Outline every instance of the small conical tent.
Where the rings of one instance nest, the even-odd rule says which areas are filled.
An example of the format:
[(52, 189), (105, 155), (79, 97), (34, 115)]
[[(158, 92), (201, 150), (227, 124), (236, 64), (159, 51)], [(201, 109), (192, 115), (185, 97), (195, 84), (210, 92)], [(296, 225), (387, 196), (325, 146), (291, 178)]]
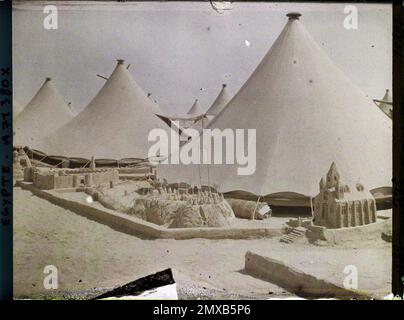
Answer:
[(168, 126), (152, 112), (157, 108), (135, 81), (125, 66), (123, 60), (118, 60), (117, 66), (102, 88), (85, 109), (81, 112), (71, 121), (43, 140), (41, 150), (47, 153), (60, 154), (68, 156), (106, 158), (116, 159), (130, 157), (147, 158), (149, 147), (154, 143), (148, 141), (148, 134), (154, 128), (169, 130)]
[(231, 98), (229, 92), (228, 94), (227, 85), (223, 83), (222, 88), (217, 97), (211, 106), (207, 111), (206, 114), (209, 116), (216, 116), (220, 113), (230, 100)]
[(13, 100), (13, 122), (16, 119), (19, 114), (23, 111), (24, 107), (15, 100)]
[(28, 146), (32, 148), (37, 148), (40, 140), (48, 134), (54, 131), (64, 125), (74, 117), (70, 109), (58, 92), (51, 79), (47, 78), (42, 86), (36, 94), (23, 110), (16, 118), (14, 124), (14, 130), (15, 134), (14, 139), (14, 145), (19, 145)]
[[(368, 189), (391, 185), (392, 171), (392, 140), (391, 121), (373, 106), (373, 102), (342, 73), (315, 42), (303, 26), (299, 19), (300, 14), (288, 14), (289, 20), (281, 33), (261, 62), (250, 77), (221, 113), (208, 125), (208, 129), (233, 130), (244, 129), (245, 136), (248, 128), (256, 131), (256, 168), (251, 175), (239, 175), (238, 169), (246, 166), (241, 164), (193, 164), (187, 165), (163, 164), (159, 171), (161, 176), (172, 182), (186, 182), (192, 185), (213, 185), (221, 192), (236, 191), (243, 191), (260, 195), (293, 194), (300, 196), (312, 196), (318, 193), (318, 181), (326, 173), (332, 162), (336, 163), (342, 178), (347, 183), (361, 182)], [(203, 146), (201, 138), (193, 140), (189, 143)], [(202, 146), (199, 153), (206, 151)], [(214, 153), (213, 146), (210, 151)]]
[(378, 107), (391, 119), (392, 119), (392, 112), (393, 108), (392, 103), (392, 97), (389, 89), (388, 90), (387, 88), (384, 96), (381, 101), (379, 100), (377, 100), (375, 101)]
[(200, 106), (199, 101), (197, 98), (187, 113), (187, 115), (195, 116), (199, 116), (205, 113), (205, 110)]
[(195, 128), (196, 130), (200, 130), (202, 125), (203, 121), (202, 121), (205, 116), (205, 111), (201, 106), (198, 99), (195, 99), (195, 100), (193, 104), (189, 110), (186, 115), (178, 116), (174, 115), (170, 116), (173, 121), (175, 119), (179, 121), (179, 125), (181, 129), (188, 128)]

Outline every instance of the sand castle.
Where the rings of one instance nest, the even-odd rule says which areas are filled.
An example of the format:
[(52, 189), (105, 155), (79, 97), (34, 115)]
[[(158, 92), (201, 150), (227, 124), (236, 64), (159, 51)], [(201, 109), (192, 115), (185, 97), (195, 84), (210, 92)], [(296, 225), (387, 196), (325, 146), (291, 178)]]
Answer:
[(212, 227), (221, 227), (230, 226), (231, 220), (235, 218), (232, 208), (221, 194), (198, 190), (196, 194), (188, 192), (181, 193), (176, 189), (162, 187), (158, 189), (152, 189), (145, 195), (134, 200), (132, 209), (135, 214), (142, 217), (144, 220), (172, 228)]
[(73, 188), (90, 187), (104, 185), (112, 185), (119, 181), (119, 176), (118, 169), (114, 168), (96, 168), (94, 159), (92, 157), (89, 168), (66, 169), (43, 167), (33, 167), (30, 165), (25, 165), (23, 169), (24, 171), (24, 181), (33, 183), (38, 189), (43, 190), (62, 189)]
[(314, 199), (313, 205), (314, 211), (313, 224), (323, 226), (332, 229), (346, 227), (354, 227), (376, 222), (376, 203), (374, 198), (368, 190), (365, 190), (363, 184), (357, 183), (354, 187), (343, 183), (338, 172), (336, 164), (333, 162), (326, 176), (321, 178), (319, 185), (320, 193)]

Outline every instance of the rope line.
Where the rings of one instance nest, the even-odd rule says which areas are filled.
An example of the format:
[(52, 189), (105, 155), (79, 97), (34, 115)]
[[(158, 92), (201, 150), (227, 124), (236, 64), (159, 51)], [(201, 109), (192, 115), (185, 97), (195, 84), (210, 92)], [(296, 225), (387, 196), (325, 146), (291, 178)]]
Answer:
[(255, 220), (255, 214), (258, 207), (258, 206), (260, 199), (262, 196), (259, 196), (257, 200), (256, 205), (254, 210), (252, 219)]

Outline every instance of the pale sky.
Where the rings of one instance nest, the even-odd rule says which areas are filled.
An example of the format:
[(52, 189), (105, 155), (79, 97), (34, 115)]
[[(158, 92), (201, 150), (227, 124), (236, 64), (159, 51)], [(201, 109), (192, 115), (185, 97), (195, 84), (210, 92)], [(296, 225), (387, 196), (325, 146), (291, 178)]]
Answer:
[[(386, 88), (392, 88), (392, 6), (388, 4), (356, 4), (359, 13), (358, 30), (346, 30), (343, 25), (345, 4), (233, 3), (232, 8), (220, 14), (213, 10), (209, 2), (162, 3), (102, 2), (43, 2), (15, 1), (13, 13), (13, 36), (14, 98), (22, 105), (27, 104), (46, 78), (52, 77), (61, 94), (67, 102), (71, 101), (74, 109), (78, 112), (89, 103), (105, 82), (95, 74), (109, 76), (116, 64), (116, 59), (123, 58), (131, 66), (129, 70), (136, 81), (146, 93), (151, 92), (163, 110), (185, 113), (191, 106), (195, 98), (199, 99), (202, 106), (207, 109), (213, 101), (221, 88), (222, 83), (227, 83), (230, 94), (235, 94), (248, 78), (269, 49), (287, 22), (286, 13), (292, 11), (302, 12), (301, 21), (316, 41), (353, 82), (372, 98), (382, 98)], [(45, 30), (43, 26), (45, 4), (56, 4), (59, 10), (59, 30)]]

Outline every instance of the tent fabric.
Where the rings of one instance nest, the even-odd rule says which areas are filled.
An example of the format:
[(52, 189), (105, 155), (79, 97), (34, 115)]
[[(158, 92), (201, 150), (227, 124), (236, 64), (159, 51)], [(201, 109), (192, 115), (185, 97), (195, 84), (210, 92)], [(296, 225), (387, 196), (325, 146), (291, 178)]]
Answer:
[[(23, 149), (24, 151), (30, 159), (33, 159), (45, 164), (61, 167), (70, 167), (72, 168), (89, 167), (91, 162), (91, 159), (82, 158), (78, 157), (68, 157), (61, 155), (48, 155), (41, 151), (24, 147)], [(104, 159), (94, 159), (96, 167), (127, 167), (142, 166), (150, 164), (147, 159), (134, 158), (114, 159)], [(13, 151), (18, 151), (19, 149), (14, 146)]]
[(199, 116), (206, 113), (205, 112), (205, 111), (201, 106), (198, 99), (196, 99), (191, 107), (187, 113), (187, 115), (195, 116)]
[[(378, 104), (378, 106), (388, 117), (392, 118), (392, 108), (393, 108), (391, 104), (381, 102), (381, 103)], [(382, 101), (384, 101), (392, 103), (392, 97), (389, 89), (386, 89), (385, 95), (383, 96)]]
[(191, 107), (187, 114), (189, 116), (193, 117), (194, 119), (195, 120), (187, 121), (181, 121), (180, 123), (181, 127), (186, 128), (192, 128), (198, 130), (202, 129), (203, 125), (204, 124), (208, 122), (205, 120), (206, 116), (206, 112), (201, 106), (198, 99), (196, 99), (194, 103)]
[[(224, 192), (237, 190), (250, 192), (260, 195), (267, 195), (279, 192), (293, 192), (305, 195), (315, 195), (319, 191), (318, 182), (326, 173), (332, 162), (336, 163), (343, 183), (353, 183), (360, 182), (368, 189), (391, 185), (392, 171), (392, 138), (391, 121), (379, 110), (373, 106), (373, 102), (342, 73), (315, 42), (298, 19), (290, 18), (283, 30), (268, 52), (252, 74), (236, 95), (208, 126), (209, 129), (256, 129), (256, 169), (254, 174), (242, 176), (237, 173), (238, 164), (207, 165), (182, 165), (166, 164), (159, 167), (159, 174), (170, 182), (186, 182), (192, 185), (209, 184)], [(193, 139), (190, 143), (202, 144), (200, 139)]]
[(44, 153), (38, 150), (27, 148), (29, 147), (24, 147), (23, 149), (24, 151), (30, 159), (39, 160), (39, 161), (47, 157), (48, 156)]
[(227, 86), (226, 84), (223, 84), (221, 90), (213, 103), (206, 113), (209, 116), (215, 116), (220, 113), (230, 100), (231, 98), (230, 94), (228, 93)]
[(172, 114), (161, 112), (160, 113), (156, 113), (157, 116), (168, 119), (172, 121), (195, 121), (199, 120), (205, 116), (203, 114), (197, 115), (184, 115)]
[(15, 134), (14, 139), (14, 145), (27, 146), (34, 148), (39, 148), (41, 139), (70, 121), (74, 116), (70, 109), (65, 102), (57, 90), (50, 78), (47, 78), (36, 94), (19, 115), (15, 118), (14, 125), (14, 130)]
[(24, 107), (15, 100), (13, 100), (13, 122), (16, 119), (19, 114), (23, 111)]
[(71, 155), (88, 158), (93, 156), (97, 158), (120, 158), (133, 157), (146, 158), (150, 146), (154, 143), (147, 141), (150, 130), (157, 128), (165, 130), (169, 130), (168, 126), (152, 112), (158, 109), (155, 103), (151, 101), (135, 81), (120, 59), (115, 69), (102, 88), (85, 109), (81, 112), (71, 121), (47, 137), (42, 142), (42, 150), (48, 153)]

